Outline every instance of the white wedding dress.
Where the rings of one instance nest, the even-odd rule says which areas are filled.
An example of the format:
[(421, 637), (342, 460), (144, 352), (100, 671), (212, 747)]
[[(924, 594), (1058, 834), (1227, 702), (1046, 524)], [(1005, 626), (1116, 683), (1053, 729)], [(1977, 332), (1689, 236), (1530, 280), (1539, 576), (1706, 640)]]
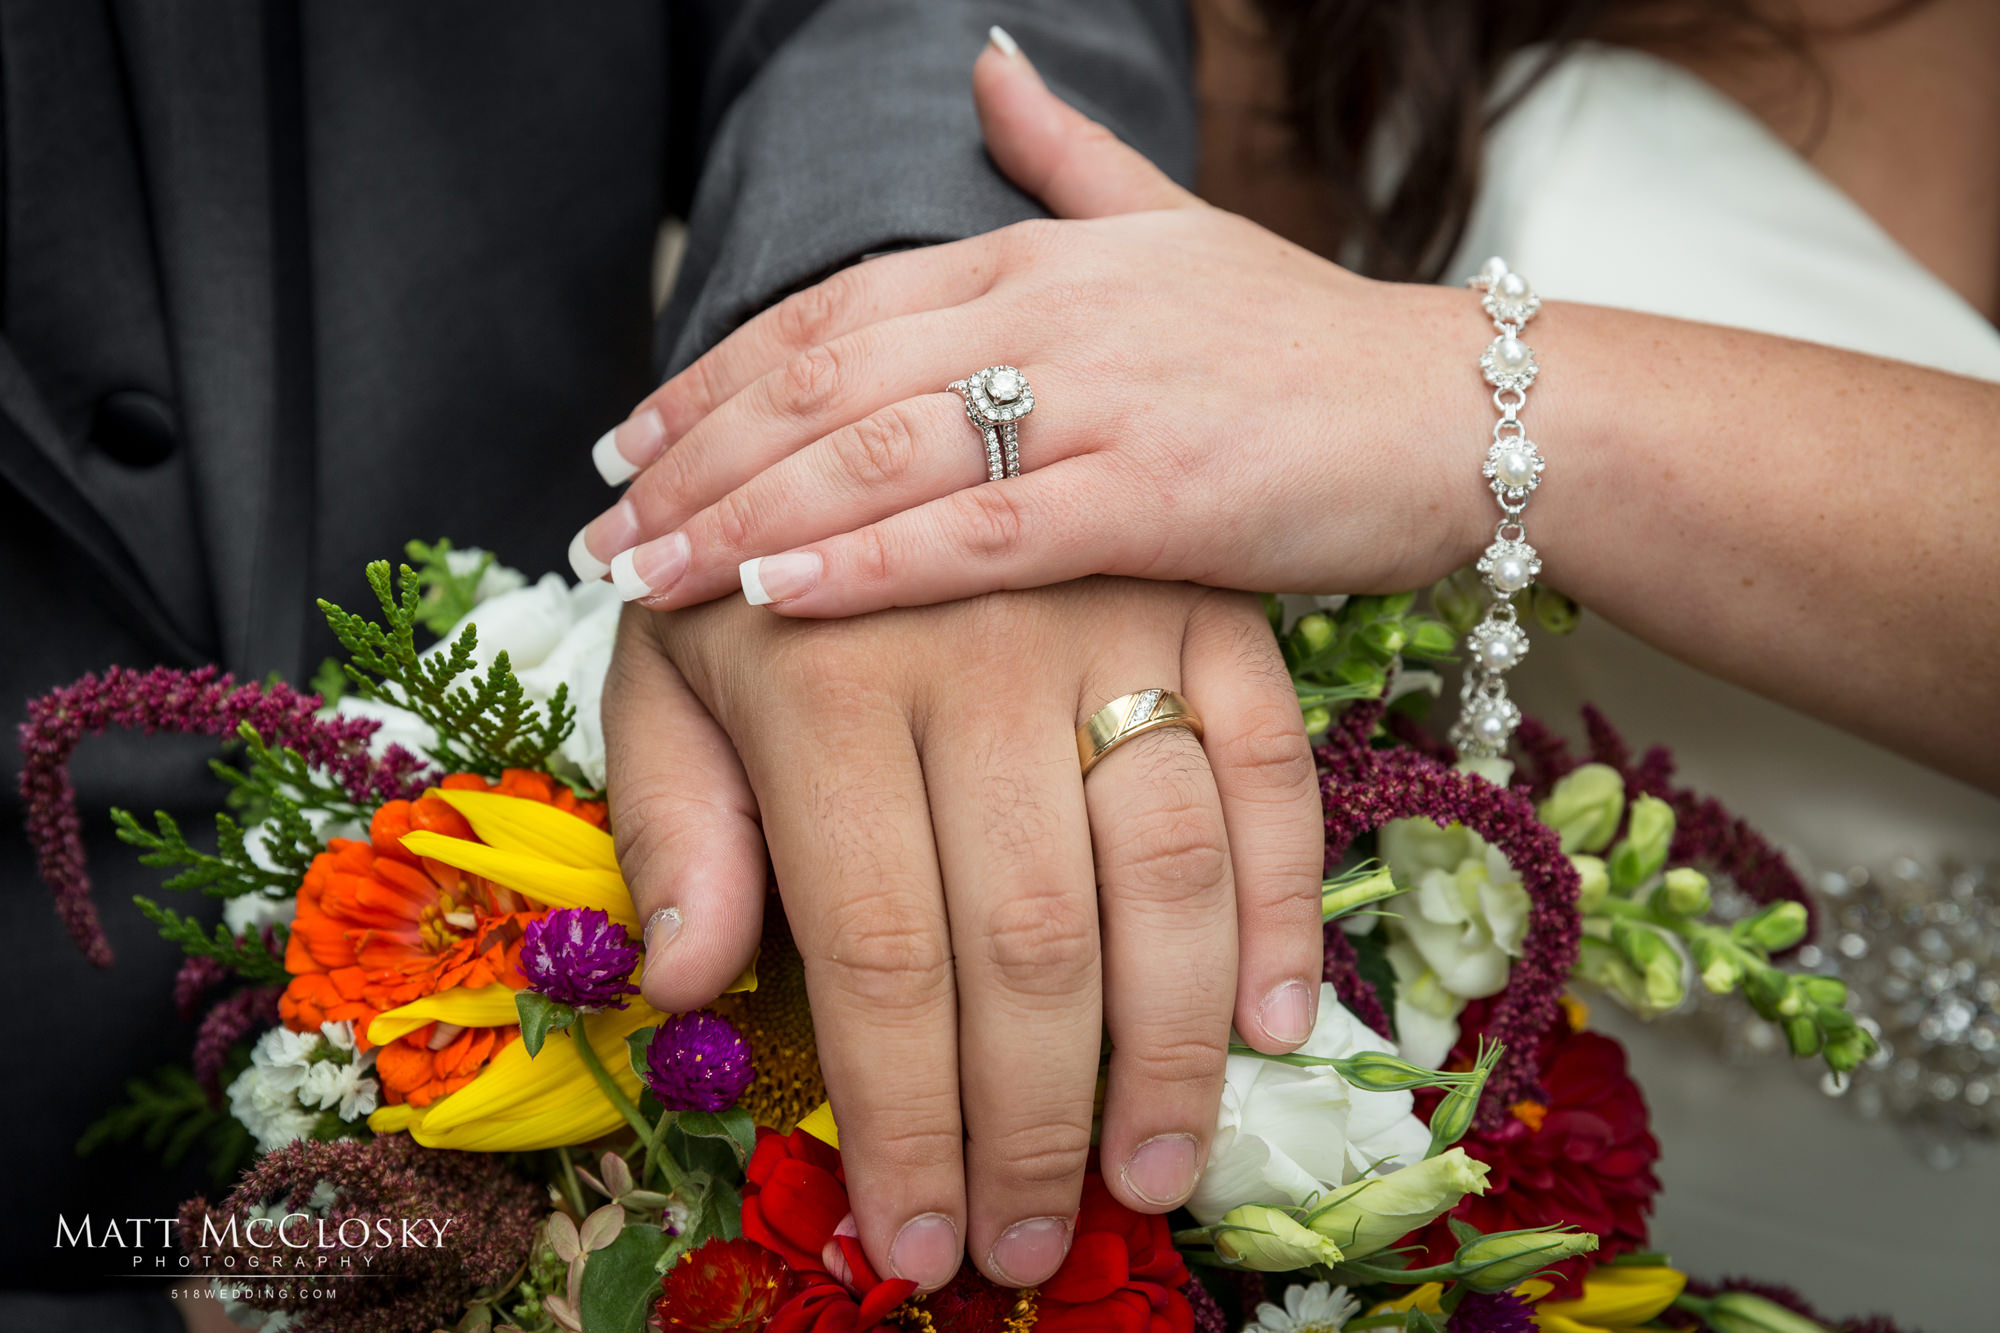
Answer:
[[(1543, 295), (1782, 334), (2000, 382), (2000, 331), (1905, 252), (1855, 204), (1734, 102), (1679, 67), (1630, 51), (1588, 46), (1563, 63), (1499, 124), (1487, 150), (1482, 190), (1451, 275), (1470, 275), (1488, 255), (1501, 255)], [(1934, 1333), (2000, 1327), (1993, 1246), (2000, 1237), (2000, 1151), (1991, 1140), (1952, 1144), (1953, 1170), (1928, 1166), (1894, 1118), (1869, 1120), (1826, 1096), (1777, 1053), (1755, 1063), (1725, 1063), (1710, 1027), (1679, 1017), (1641, 1026), (1601, 1003), (1593, 1021), (1627, 1040), (1664, 1148), (1654, 1238), (1684, 1269), (1709, 1278), (1738, 1273), (1793, 1283), (1832, 1317), (1881, 1309)], [(1512, 681), (1523, 708), (1576, 738), (1579, 705), (1595, 702), (1638, 750), (1659, 741), (1674, 747), (1681, 781), (1718, 798), (1787, 851), (1816, 886), (1826, 872), (1956, 864), (2000, 864), (2000, 800), (1685, 666), (1590, 615), (1572, 637), (1537, 633), (1533, 653)], [(1548, 485), (1562, 485), (1564, 440), (1537, 438), (1549, 462)], [(1552, 563), (1544, 577), (1560, 588), (1563, 571)]]

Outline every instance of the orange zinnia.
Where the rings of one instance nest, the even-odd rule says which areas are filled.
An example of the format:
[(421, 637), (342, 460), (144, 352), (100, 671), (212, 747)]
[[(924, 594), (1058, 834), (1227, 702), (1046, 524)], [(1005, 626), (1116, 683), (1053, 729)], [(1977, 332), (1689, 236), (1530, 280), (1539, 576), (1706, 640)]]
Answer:
[[(525, 986), (517, 960), (525, 924), (543, 913), (508, 888), (408, 852), (402, 845), (403, 836), (420, 829), (477, 843), (470, 825), (441, 798), (428, 793), (413, 801), (392, 801), (379, 808), (371, 821), (368, 842), (334, 838), (310, 866), (301, 885), (285, 960), (292, 979), (279, 1003), (282, 1019), (293, 1030), (312, 1031), (323, 1021), (354, 1020), (357, 1047), (369, 1050), (368, 1025), (377, 1015), (429, 995), (460, 987)], [(376, 1068), (385, 1103), (424, 1106), (468, 1083), (519, 1028), (465, 1028), (433, 1022), (406, 1034), (379, 1050)], [(544, 774), (508, 769), (497, 784), (471, 774), (450, 775), (439, 784), (446, 789), (490, 790), (551, 805), (602, 829), (606, 820), (603, 803), (583, 801)]]

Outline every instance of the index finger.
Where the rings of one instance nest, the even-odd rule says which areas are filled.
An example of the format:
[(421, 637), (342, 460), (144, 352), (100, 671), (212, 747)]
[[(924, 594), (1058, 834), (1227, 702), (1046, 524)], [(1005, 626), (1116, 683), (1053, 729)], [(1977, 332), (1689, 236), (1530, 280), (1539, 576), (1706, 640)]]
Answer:
[(755, 316), (640, 402), (625, 422), (605, 434), (592, 449), (593, 460), (608, 484), (620, 485), (637, 475), (721, 404), (804, 351), (896, 315), (959, 305), (985, 294), (997, 277), (998, 265), (982, 255), (984, 236), (965, 241), (894, 252), (862, 261), (789, 296)]

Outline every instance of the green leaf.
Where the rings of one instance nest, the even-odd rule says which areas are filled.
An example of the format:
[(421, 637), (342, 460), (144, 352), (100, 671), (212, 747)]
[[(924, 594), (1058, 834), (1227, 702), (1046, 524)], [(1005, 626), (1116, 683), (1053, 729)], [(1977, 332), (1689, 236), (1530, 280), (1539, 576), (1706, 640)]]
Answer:
[(515, 999), (523, 1044), (532, 1060), (539, 1052), (550, 1032), (569, 1030), (579, 1016), (574, 1008), (554, 1001), (534, 991), (523, 990), (516, 993)]
[(506, 768), (544, 769), (573, 726), (575, 715), (565, 687), (559, 687), (545, 708), (529, 699), (503, 651), (483, 673), (477, 672), (477, 627), (469, 624), (443, 651), (425, 654), (416, 645), (416, 631), (426, 626), (425, 585), (415, 568), (401, 566), (393, 581), (388, 561), (370, 563), (366, 577), (382, 609), (381, 624), (322, 600), (319, 605), (338, 641), (349, 654), (346, 673), (357, 694), (409, 711), (430, 725), (436, 735), (428, 756), (449, 771), (469, 771), (497, 779)]
[(1480, 1238), (1483, 1234), (1479, 1230), (1462, 1219), (1454, 1216), (1447, 1219), (1449, 1228), (1452, 1234), (1461, 1245), (1469, 1243)]
[(650, 1088), (650, 1071), (646, 1052), (658, 1027), (646, 1027), (629, 1034), (626, 1039), (631, 1067), (641, 1080), (642, 1088)]
[(134, 901), (144, 915), (158, 926), (163, 937), (180, 945), (187, 954), (214, 958), (248, 981), (258, 984), (281, 985), (290, 980), (282, 959), (284, 944), (289, 932), (282, 925), (274, 930), (278, 951), (275, 955), (258, 935), (233, 936), (221, 922), (216, 924), (211, 935), (201, 922), (168, 909), (142, 896), (135, 896)]
[(659, 1276), (655, 1270), (655, 1261), (669, 1240), (657, 1227), (628, 1225), (611, 1245), (590, 1255), (585, 1265), (580, 1296), (582, 1323), (592, 1333), (644, 1333), (647, 1319), (659, 1290)]
[(690, 1137), (724, 1139), (731, 1143), (739, 1164), (746, 1162), (755, 1147), (756, 1127), (748, 1112), (738, 1106), (717, 1114), (697, 1111), (682, 1112), (677, 1115), (676, 1122), (682, 1133)]

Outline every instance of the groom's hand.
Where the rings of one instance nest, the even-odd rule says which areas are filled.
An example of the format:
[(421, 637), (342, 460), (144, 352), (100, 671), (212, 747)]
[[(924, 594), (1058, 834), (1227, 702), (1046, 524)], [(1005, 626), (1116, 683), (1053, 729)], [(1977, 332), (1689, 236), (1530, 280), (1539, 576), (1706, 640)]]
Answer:
[[(1321, 964), (1318, 901), (1322, 835), (1312, 766), (1291, 684), (1253, 599), (1180, 585), (1099, 580), (839, 622), (782, 620), (733, 600), (669, 614), (628, 612), (605, 698), (614, 827), (642, 921), (676, 908), (649, 932), (645, 996), (665, 1011), (707, 1003), (754, 948), (764, 876), (759, 821), (806, 970), (820, 1057), (838, 1122), (859, 1237), (876, 1269), (936, 1288), (954, 1273), (964, 1249), (994, 1281), (1021, 1286), (1045, 1280), (1066, 1255), (1086, 1165), (1102, 1036), (1113, 1044), (1100, 1156), (1107, 1184), (1129, 1207), (1163, 1213), (1192, 1191), (1214, 1129), (1231, 1012), (1245, 1039), (1270, 1052), (1292, 1048), (1310, 1032)], [(1181, 691), (1207, 722), (1207, 749), (1181, 728), (1139, 735), (1081, 776), (1074, 728), (1109, 699), (1155, 686)]]

